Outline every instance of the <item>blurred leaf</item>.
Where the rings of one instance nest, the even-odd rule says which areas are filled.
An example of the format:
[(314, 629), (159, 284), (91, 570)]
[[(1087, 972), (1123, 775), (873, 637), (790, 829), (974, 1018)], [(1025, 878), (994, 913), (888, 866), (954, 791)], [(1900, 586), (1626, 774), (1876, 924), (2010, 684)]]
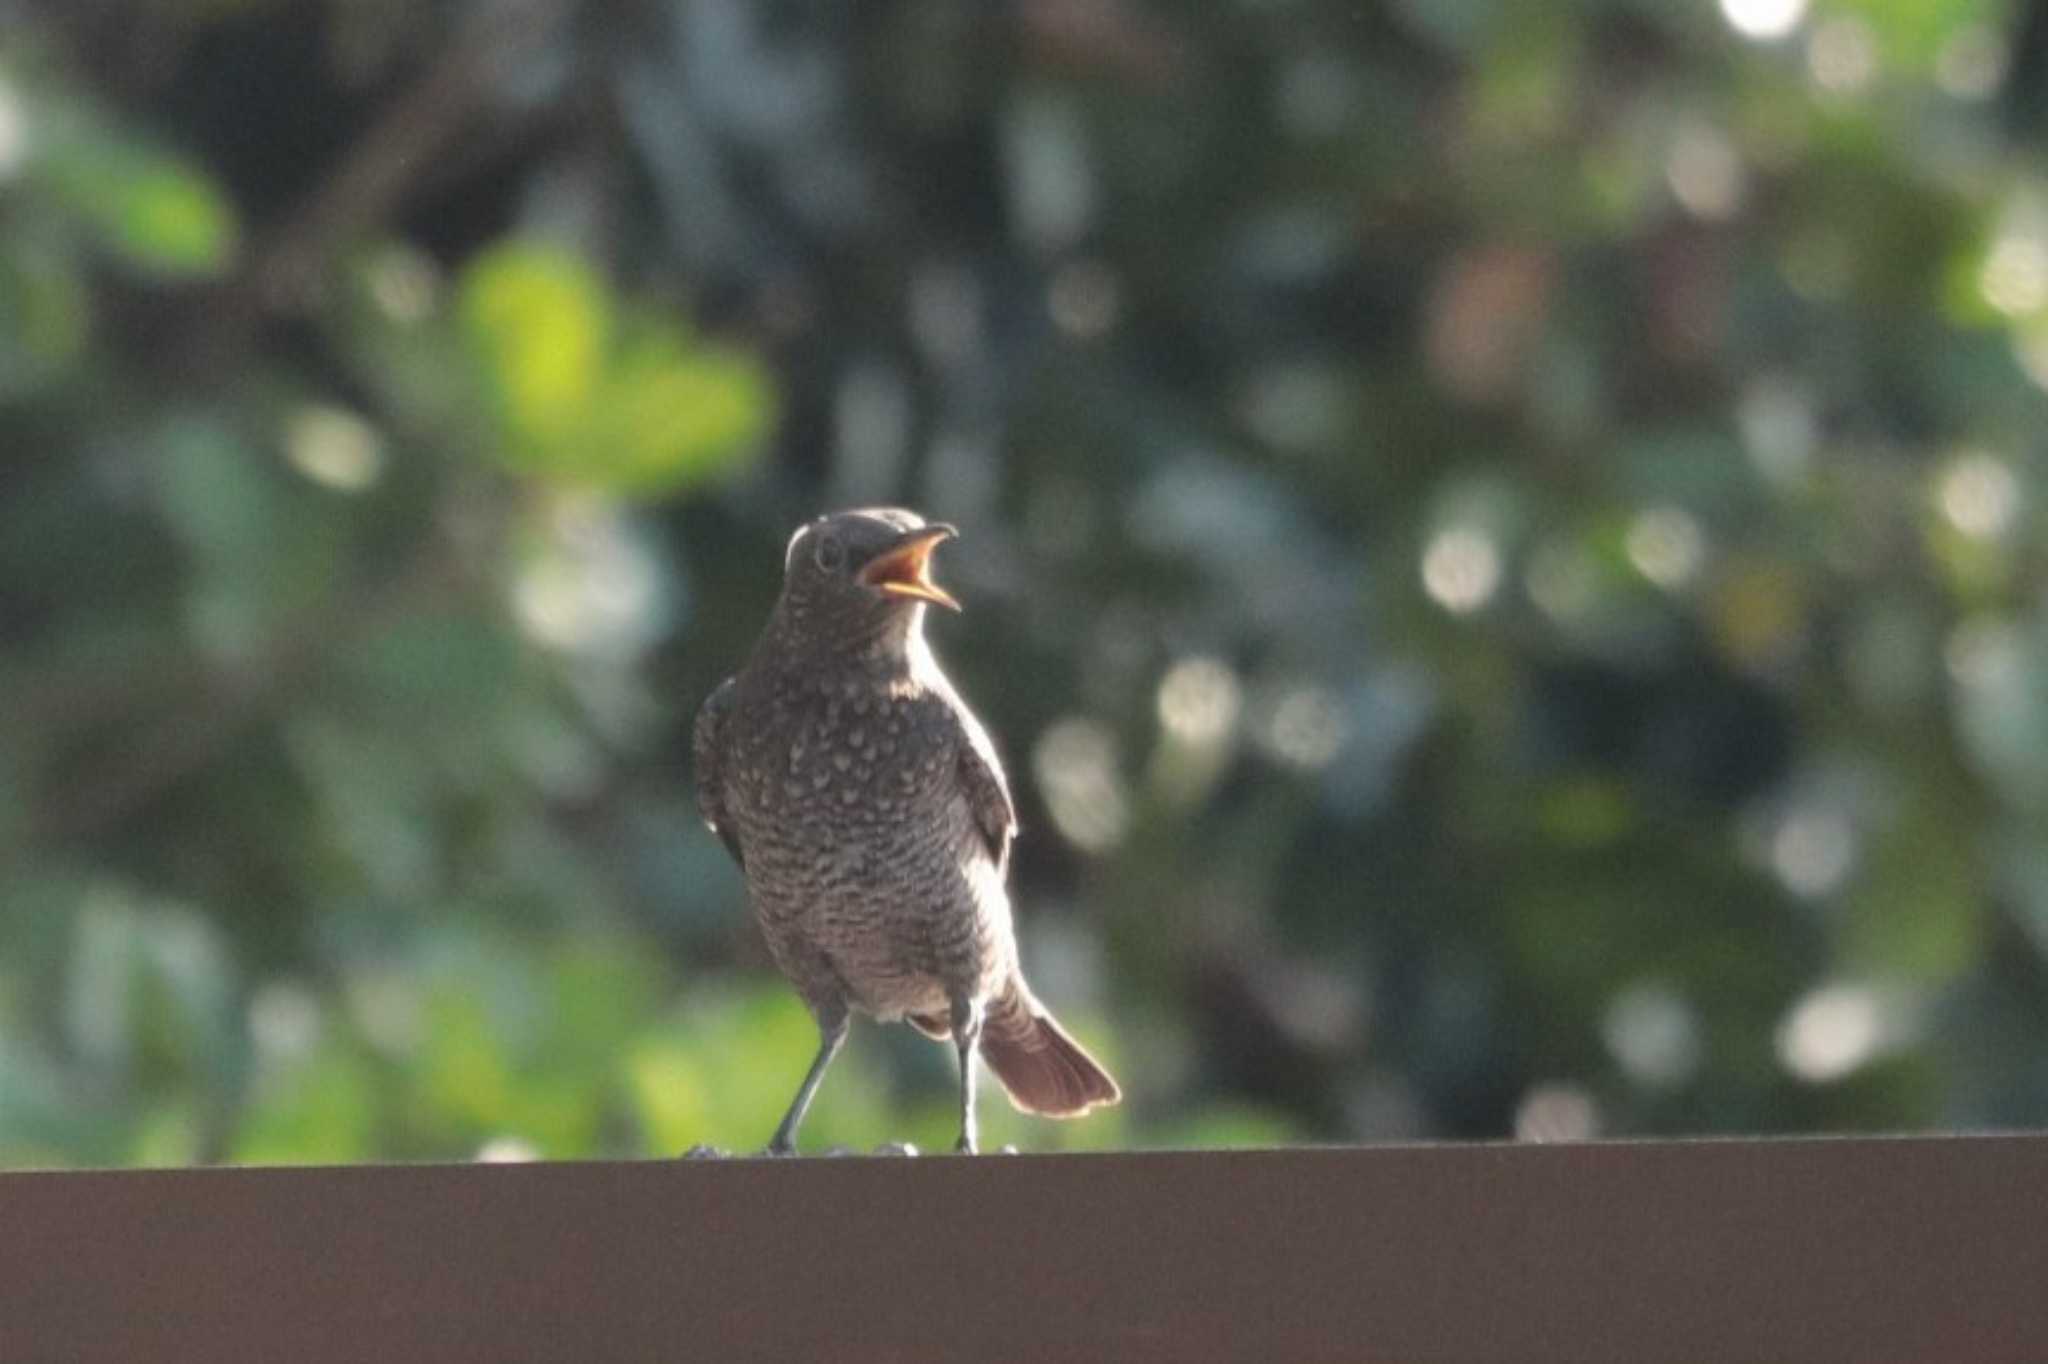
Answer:
[(1717, 580), (1705, 624), (1724, 656), (1740, 667), (1756, 667), (1792, 644), (1805, 624), (1806, 603), (1802, 599), (1803, 578), (1784, 564), (1748, 558), (1734, 562)]
[(352, 685), (372, 697), (390, 704), (395, 712), (390, 724), (408, 719), (443, 724), (495, 708), (500, 695), (521, 685), (524, 663), (519, 642), (503, 621), (471, 613), (409, 615), (364, 640), (349, 658)]
[(517, 1002), (533, 985), (524, 963), (506, 957), (486, 969), (483, 958), (465, 968), (443, 969), (427, 988), (422, 1013), (423, 1034), (418, 1061), (411, 1076), (415, 1116), (422, 1122), (426, 1136), (438, 1149), (477, 1144), (494, 1135), (530, 1135), (513, 1129), (515, 1090), (508, 1018), (490, 1008), (490, 994)]
[(167, 422), (161, 436), (159, 497), (168, 524), (196, 554), (238, 561), (260, 560), (268, 553), (282, 507), (278, 489), (255, 452), (225, 425), (205, 415), (181, 415)]
[(1191, 1116), (1156, 1133), (1151, 1144), (1170, 1149), (1225, 1149), (1281, 1146), (1299, 1140), (1302, 1134), (1286, 1114), (1265, 1107), (1244, 1103), (1219, 1103), (1204, 1107)]
[(468, 341), (483, 360), (515, 444), (510, 456), (542, 466), (583, 421), (599, 382), (612, 327), (611, 302), (594, 270), (567, 252), (531, 245), (508, 245), (481, 255), (463, 275), (460, 313)]
[(191, 563), (185, 602), (190, 633), (208, 656), (242, 664), (261, 656), (285, 623), (298, 621), (331, 597), (345, 527), (339, 513), (303, 486), (287, 482), (274, 461), (260, 454), (229, 425), (206, 411), (171, 413), (151, 441), (159, 507), (168, 526), (185, 547)]
[(462, 279), (460, 312), (467, 343), (478, 358), (500, 417), (502, 441), (494, 452), (515, 470), (632, 496), (664, 495), (729, 468), (763, 438), (772, 417), (772, 391), (758, 361), (689, 340), (675, 327), (652, 317), (627, 316), (592, 267), (567, 252), (534, 244), (512, 244), (487, 252), (471, 265)]
[(2012, 803), (2033, 811), (2048, 806), (2048, 647), (2037, 630), (1996, 622), (1981, 624), (1974, 634), (1965, 634), (1951, 646), (1959, 666), (1953, 719), (1967, 760)]
[(79, 217), (101, 245), (142, 272), (170, 278), (214, 276), (232, 268), (238, 250), (239, 228), (235, 211), (225, 196), (198, 167), (131, 134), (101, 125), (87, 113), (64, 111), (46, 121), (52, 135), (35, 166), (57, 200)]
[[(638, 1123), (654, 1151), (672, 1153), (701, 1142), (736, 1149), (759, 1149), (769, 1139), (816, 1053), (819, 1033), (807, 1010), (786, 987), (765, 987), (745, 993), (707, 992), (689, 1000), (675, 1023), (643, 1039), (626, 1062)], [(857, 1028), (821, 1086), (800, 1137), (805, 1150), (815, 1150), (842, 1143), (862, 1150), (896, 1138), (884, 1095)]]
[(1847, 15), (1868, 26), (1883, 61), (1891, 66), (1924, 71), (1933, 66), (1947, 40), (1973, 25), (2000, 25), (2008, 19), (2008, 7), (1999, 0), (1818, 0), (1814, 7), (1817, 20)]
[(381, 891), (401, 898), (430, 894), (440, 867), (433, 774), (418, 748), (315, 714), (300, 716), (285, 736), (293, 758), (310, 790), (318, 821), (316, 846), (338, 858), (343, 866)]
[(378, 1087), (373, 1072), (359, 1055), (340, 1041), (328, 1041), (308, 1057), (261, 1077), (237, 1131), (232, 1160), (248, 1164), (343, 1163), (368, 1159), (377, 1154)]
[(647, 324), (631, 329), (582, 436), (591, 446), (593, 465), (604, 485), (624, 493), (654, 495), (727, 471), (765, 437), (773, 409), (773, 396), (766, 373), (753, 358), (701, 344), (688, 344), (675, 333)]
[(0, 397), (23, 391), (60, 374), (81, 355), (90, 335), (94, 304), (70, 253), (41, 242), (0, 239)]
[(96, 887), (79, 903), (66, 982), (64, 1017), (66, 1041), (72, 1053), (110, 1079), (131, 1065), (135, 1035), (131, 1023), (143, 950), (140, 908), (126, 892), (104, 885)]
[(1565, 845), (1588, 847), (1610, 845), (1628, 833), (1635, 814), (1627, 792), (1616, 783), (1589, 774), (1546, 785), (1536, 806), (1537, 821), (1545, 836)]
[(1845, 905), (1845, 960), (1851, 967), (1876, 976), (1939, 987), (1952, 983), (1978, 964), (1984, 946), (1985, 922), (1981, 882), (1976, 872), (1972, 843), (1965, 830), (1948, 824), (1938, 812), (1915, 812), (1877, 842), (1870, 863)]
[[(625, 1060), (630, 1095), (645, 1149), (657, 1154), (679, 1154), (694, 1145), (711, 1142), (712, 1134), (725, 1125), (717, 1121), (719, 1110), (695, 1051), (679, 1034), (645, 1039)], [(727, 1142), (744, 1139), (735, 1135), (724, 1137)]]
[(120, 1158), (110, 1148), (105, 1114), (93, 1112), (52, 1059), (35, 1054), (4, 1034), (0, 1034), (0, 1168), (24, 1168)]
[(200, 1118), (189, 1103), (174, 1102), (147, 1115), (139, 1126), (131, 1149), (126, 1155), (129, 1163), (143, 1168), (174, 1168), (191, 1165), (202, 1159)]
[(193, 910), (159, 903), (151, 907), (142, 926), (146, 992), (139, 1022), (143, 1031), (138, 1050), (189, 1086), (195, 1080), (206, 1090), (218, 1093), (239, 1082), (245, 1050), (237, 972), (213, 923)]
[(570, 944), (554, 950), (528, 951), (495, 932), (444, 930), (421, 996), (419, 1039), (407, 1066), (408, 1114), (420, 1150), (441, 1155), (472, 1155), (493, 1140), (516, 1139), (553, 1158), (591, 1155), (625, 1098), (615, 1067), (634, 1050), (633, 1033), (644, 1023), (655, 981), (650, 969), (600, 942)]
[(127, 185), (118, 210), (116, 241), (137, 264), (168, 274), (219, 272), (231, 262), (235, 230), (232, 212), (214, 187), (187, 167), (167, 162), (148, 167)]
[(631, 949), (628, 943), (595, 938), (569, 943), (555, 953), (550, 964), (550, 1026), (542, 1051), (547, 1065), (571, 1074), (600, 1073), (630, 1046), (634, 1035), (652, 1016), (664, 983), (657, 961)]

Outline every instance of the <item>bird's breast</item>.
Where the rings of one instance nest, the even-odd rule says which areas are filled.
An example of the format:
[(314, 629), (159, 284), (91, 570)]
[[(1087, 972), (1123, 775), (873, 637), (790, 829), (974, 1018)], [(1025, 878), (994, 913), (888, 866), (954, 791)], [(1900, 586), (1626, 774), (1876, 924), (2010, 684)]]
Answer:
[(808, 686), (774, 695), (740, 725), (728, 788), (740, 829), (752, 902), (770, 942), (825, 951), (841, 984), (861, 1007), (883, 1018), (942, 1009), (956, 991), (984, 994), (998, 987), (1015, 961), (1007, 896), (976, 822), (959, 769), (963, 733), (940, 695), (913, 687), (847, 684), (813, 678)]
[(833, 687), (828, 680), (793, 697), (773, 698), (739, 728), (744, 737), (731, 783), (751, 870), (757, 856), (784, 865), (792, 873), (837, 881), (864, 876), (894, 879), (897, 874), (954, 866), (972, 843), (969, 814), (958, 783), (953, 738), (927, 718), (924, 697), (883, 684), (849, 682)]

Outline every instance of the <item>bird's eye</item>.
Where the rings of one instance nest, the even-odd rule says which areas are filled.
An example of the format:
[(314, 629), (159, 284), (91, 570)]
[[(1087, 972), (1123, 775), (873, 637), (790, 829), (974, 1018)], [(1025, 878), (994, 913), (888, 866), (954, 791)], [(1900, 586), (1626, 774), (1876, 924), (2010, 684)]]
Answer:
[(818, 535), (814, 553), (814, 559), (818, 567), (827, 572), (837, 572), (844, 566), (846, 559), (845, 546), (838, 535), (828, 532), (823, 532)]

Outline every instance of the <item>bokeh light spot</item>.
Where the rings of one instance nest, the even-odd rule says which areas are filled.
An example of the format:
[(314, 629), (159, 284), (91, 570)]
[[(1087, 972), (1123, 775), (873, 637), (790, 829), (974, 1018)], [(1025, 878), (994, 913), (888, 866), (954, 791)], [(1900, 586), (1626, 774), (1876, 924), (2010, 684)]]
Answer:
[(1781, 1064), (1798, 1079), (1820, 1083), (1844, 1078), (1875, 1057), (1884, 1038), (1883, 1012), (1877, 994), (1865, 985), (1833, 984), (1811, 991), (1799, 1001), (1778, 1028), (1775, 1047)]
[(310, 990), (294, 982), (274, 981), (261, 986), (254, 994), (248, 1006), (249, 1033), (259, 1052), (267, 1059), (277, 1061), (295, 1060), (311, 1052), (322, 1034), (322, 1018), (318, 1002)]
[(1267, 748), (1283, 762), (1304, 771), (1326, 767), (1338, 754), (1349, 735), (1349, 719), (1336, 697), (1326, 688), (1310, 683), (1285, 690), (1272, 711), (1266, 734)]
[(1942, 513), (1956, 529), (1973, 538), (1994, 539), (2003, 536), (2012, 526), (2019, 512), (2020, 487), (2008, 464), (1987, 452), (1972, 451), (1952, 460), (1940, 476), (1937, 494)]
[(26, 163), (30, 147), (29, 121), (21, 100), (10, 84), (0, 78), (0, 181), (13, 178)]
[(541, 1159), (541, 1152), (533, 1143), (517, 1136), (498, 1136), (488, 1140), (477, 1151), (475, 1160), (480, 1163), (529, 1163)]
[(513, 590), (517, 619), (532, 639), (566, 652), (615, 659), (634, 657), (652, 643), (662, 624), (662, 567), (622, 512), (602, 501), (567, 497), (551, 511), (546, 544), (518, 576)]
[(1810, 77), (1821, 90), (1834, 95), (1853, 95), (1867, 90), (1876, 79), (1879, 69), (1879, 53), (1876, 38), (1867, 23), (1857, 17), (1844, 15), (1830, 18), (1814, 30), (1808, 42), (1807, 60)]
[(1090, 718), (1075, 716), (1057, 721), (1042, 734), (1034, 750), (1034, 768), (1053, 821), (1063, 836), (1083, 850), (1102, 851), (1121, 840), (1129, 821), (1129, 802), (1119, 770), (1115, 740), (1106, 728)]
[(1598, 1108), (1591, 1095), (1578, 1086), (1566, 1084), (1544, 1084), (1532, 1088), (1524, 1097), (1515, 1114), (1514, 1129), (1517, 1140), (1538, 1143), (1588, 1140), (1598, 1134), (1600, 1124)]
[(342, 408), (311, 404), (296, 411), (288, 422), (285, 443), (288, 460), (307, 478), (341, 492), (361, 492), (374, 485), (384, 466), (383, 444), (376, 430), (359, 416)]
[(1721, 9), (1728, 23), (1742, 36), (1757, 41), (1770, 41), (1783, 38), (1795, 30), (1804, 19), (1807, 9), (1807, 0), (1721, 0)]
[(1241, 690), (1234, 672), (1226, 665), (1211, 658), (1190, 658), (1176, 663), (1164, 676), (1158, 691), (1157, 710), (1161, 725), (1172, 738), (1191, 745), (1211, 746), (1226, 742), (1234, 729), (1240, 707)]
[(390, 246), (380, 250), (366, 269), (366, 283), (371, 300), (390, 320), (404, 324), (413, 324), (425, 320), (433, 311), (441, 292), (440, 270), (426, 254), (410, 247)]
[(1764, 377), (1745, 388), (1738, 402), (1736, 419), (1745, 446), (1759, 472), (1776, 485), (1793, 488), (1807, 481), (1819, 429), (1813, 403), (1803, 387), (1787, 377)]
[(1613, 998), (1602, 1019), (1602, 1037), (1611, 1055), (1631, 1079), (1647, 1087), (1664, 1088), (1681, 1085), (1695, 1075), (1701, 1058), (1702, 1046), (1697, 1015), (1687, 1000), (1670, 986), (1656, 982), (1641, 982), (1628, 986)]
[(1965, 689), (1980, 691), (2002, 689), (2016, 677), (2023, 665), (2021, 636), (2009, 621), (1988, 615), (1979, 615), (1965, 620), (1951, 632), (1944, 650), (1944, 663), (1953, 681)]
[(1053, 276), (1048, 288), (1047, 304), (1049, 315), (1060, 330), (1077, 339), (1090, 340), (1103, 336), (1114, 328), (1122, 312), (1122, 286), (1115, 270), (1100, 261), (1084, 260), (1063, 265)]
[(1625, 550), (1632, 565), (1649, 581), (1669, 591), (1687, 586), (1698, 574), (1706, 558), (1706, 539), (1696, 520), (1684, 510), (1673, 507), (1661, 507), (1645, 511), (1630, 524), (1625, 537)]
[(1673, 138), (1666, 160), (1665, 177), (1678, 203), (1697, 218), (1713, 221), (1729, 219), (1740, 209), (1746, 190), (1745, 169), (1732, 143), (1720, 129), (1701, 120), (1689, 120), (1682, 124)]
[(1946, 93), (1957, 99), (1980, 101), (1994, 96), (2004, 82), (2010, 66), (2010, 49), (2003, 35), (1989, 25), (1976, 24), (1964, 27), (1949, 37), (1941, 46), (1937, 54), (1935, 72), (1938, 85)]
[(1791, 892), (1806, 898), (1821, 898), (1840, 887), (1853, 867), (1857, 851), (1856, 831), (1845, 812), (1830, 806), (1816, 805), (1794, 808), (1779, 823), (1771, 839), (1769, 855), (1772, 869)]
[(2023, 228), (2016, 228), (2001, 235), (1988, 253), (1980, 273), (1979, 286), (1984, 300), (1994, 309), (2009, 316), (2021, 316), (2039, 311), (2048, 301), (2048, 248), (2037, 233)]
[(1428, 595), (1441, 606), (1456, 614), (1468, 614), (1485, 605), (1496, 592), (1501, 572), (1500, 554), (1491, 537), (1473, 526), (1447, 528), (1432, 538), (1424, 550), (1421, 567), (1423, 584)]

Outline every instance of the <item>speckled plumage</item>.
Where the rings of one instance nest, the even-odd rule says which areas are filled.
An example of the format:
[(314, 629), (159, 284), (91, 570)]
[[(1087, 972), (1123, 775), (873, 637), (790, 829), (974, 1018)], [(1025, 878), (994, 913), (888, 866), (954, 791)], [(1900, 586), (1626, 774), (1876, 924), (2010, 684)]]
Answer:
[[(928, 548), (949, 533), (904, 510), (876, 509), (821, 518), (796, 532), (786, 556), (783, 594), (747, 665), (713, 693), (698, 716), (694, 743), (699, 806), (743, 868), (751, 903), (774, 959), (818, 1018), (825, 1043), (771, 1149), (789, 1149), (811, 1092), (844, 1035), (848, 1010), (909, 1021), (933, 1036), (954, 1036), (963, 1058), (963, 1150), (974, 1146), (971, 1054), (978, 1043), (1020, 1108), (1065, 1116), (1117, 1098), (1115, 1083), (1046, 1016), (1021, 979), (1004, 881), (1015, 820), (1003, 772), (986, 732), (956, 694), (924, 640), (925, 592), (903, 587), (913, 565), (919, 585)], [(864, 579), (883, 567), (898, 578), (885, 590)]]

